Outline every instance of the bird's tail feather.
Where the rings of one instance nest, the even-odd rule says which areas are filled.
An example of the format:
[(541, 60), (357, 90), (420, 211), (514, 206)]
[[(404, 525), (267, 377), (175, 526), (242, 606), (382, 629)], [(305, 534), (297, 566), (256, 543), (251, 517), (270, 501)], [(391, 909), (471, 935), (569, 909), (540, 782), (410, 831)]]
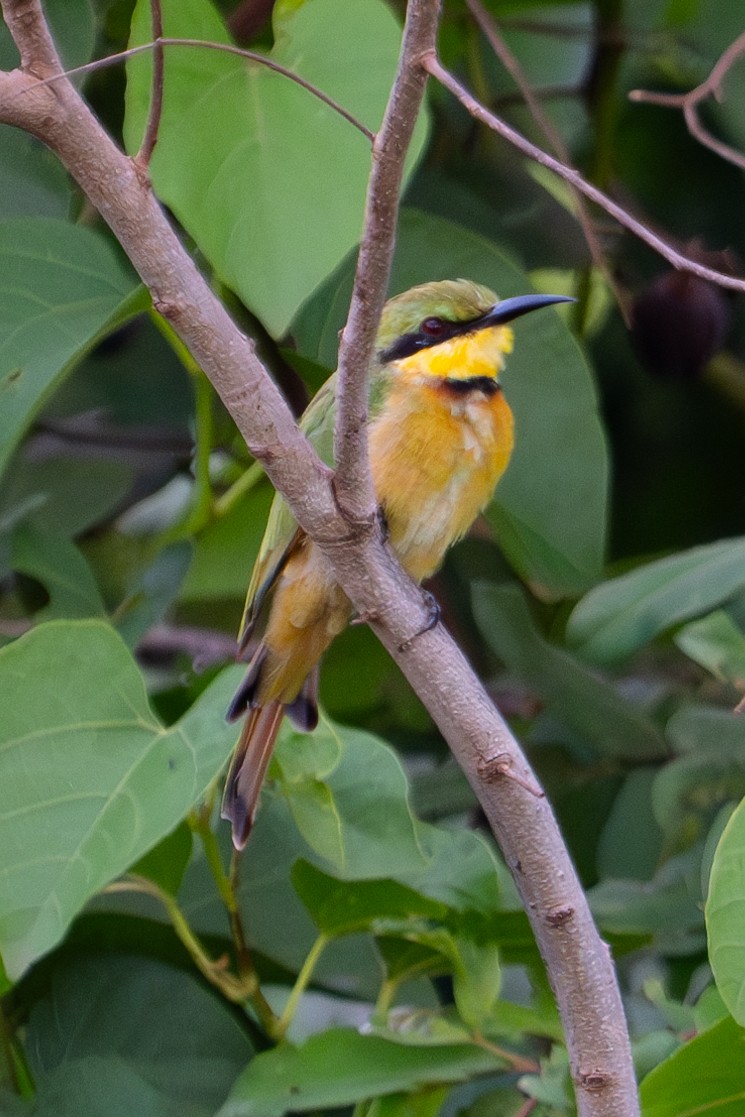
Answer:
[(256, 811), (261, 788), (283, 717), (284, 707), (279, 701), (273, 701), (263, 706), (257, 706), (249, 711), (233, 756), (226, 781), (222, 803), (221, 816), (231, 822), (233, 843), (236, 849), (242, 850), (248, 839)]

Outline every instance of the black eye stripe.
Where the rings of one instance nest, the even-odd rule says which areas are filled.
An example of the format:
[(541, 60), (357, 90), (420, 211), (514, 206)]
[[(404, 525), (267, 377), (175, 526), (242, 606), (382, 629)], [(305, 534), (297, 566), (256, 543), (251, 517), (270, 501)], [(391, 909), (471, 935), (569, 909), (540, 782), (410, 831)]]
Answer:
[[(483, 316), (463, 322), (450, 322), (440, 319), (427, 319), (417, 331), (402, 335), (387, 350), (380, 352), (378, 356), (381, 363), (387, 363), (410, 356), (419, 351), (442, 343), (454, 337), (464, 335), (474, 331), (483, 320)], [(439, 322), (443, 328), (436, 335), (425, 332), (425, 323)]]

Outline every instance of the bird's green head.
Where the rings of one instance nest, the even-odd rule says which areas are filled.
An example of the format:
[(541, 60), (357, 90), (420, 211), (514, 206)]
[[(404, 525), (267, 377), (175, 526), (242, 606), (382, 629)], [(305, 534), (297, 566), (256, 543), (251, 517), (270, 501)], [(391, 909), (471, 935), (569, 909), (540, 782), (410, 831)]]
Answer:
[(377, 337), (376, 350), (379, 364), (412, 376), (466, 381), (474, 378), (497, 377), (513, 344), (513, 334), (507, 323), (528, 312), (550, 304), (571, 300), (563, 296), (529, 295), (500, 301), (489, 288), (467, 280), (458, 279), (427, 283), (413, 288), (391, 299), (384, 308)]

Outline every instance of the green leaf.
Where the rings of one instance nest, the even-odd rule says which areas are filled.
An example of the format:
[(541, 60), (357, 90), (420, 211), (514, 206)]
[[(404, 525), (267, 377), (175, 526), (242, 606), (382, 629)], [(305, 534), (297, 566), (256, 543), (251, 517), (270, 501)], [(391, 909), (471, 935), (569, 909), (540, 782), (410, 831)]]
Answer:
[[(452, 1008), (431, 1008), (396, 1006), (388, 1012), (383, 1024), (373, 1019), (366, 1029), (366, 1034), (373, 1034), (397, 1043), (415, 1046), (446, 1046), (456, 1044), (467, 1044), (473, 1042), (472, 1032), (463, 1022)], [(438, 951), (432, 954), (438, 961), (426, 970), (422, 969), (420, 973), (427, 973), (431, 976), (445, 974), (449, 971), (444, 964), (443, 955)]]
[[(392, 920), (389, 927), (382, 923), (377, 929), (376, 942), (377, 951), (383, 962), (388, 979), (400, 985), (406, 981), (414, 980), (424, 974), (430, 977), (447, 972), (447, 967), (441, 952), (428, 945), (403, 937), (404, 927)], [(431, 1025), (426, 1021), (424, 1026), (429, 1035)], [(389, 1020), (388, 1027), (392, 1029), (393, 1025)], [(402, 1028), (408, 1026), (405, 1019)]]
[(448, 911), (445, 905), (434, 902), (391, 879), (351, 882), (335, 879), (306, 861), (299, 860), (292, 869), (292, 884), (321, 932), (331, 937), (362, 930), (374, 929), (376, 921), (383, 919), (395, 919), (399, 920), (429, 918), (442, 921)]
[(695, 548), (652, 563), (602, 584), (590, 591), (574, 609), (567, 626), (567, 640), (586, 658), (597, 663), (608, 663), (623, 659), (673, 625), (711, 610), (745, 588), (745, 539), (732, 539)]
[(53, 153), (37, 139), (19, 130), (3, 126), (0, 130), (0, 219), (33, 216), (53, 217), (63, 219), (69, 211), (71, 199), (71, 185), (65, 169)]
[(742, 1070), (745, 1060), (745, 1031), (731, 1019), (727, 1018), (680, 1048), (647, 1075), (641, 1084), (640, 1095), (643, 1117), (693, 1117), (705, 1113), (714, 1117), (740, 1117), (745, 1107), (745, 1081)]
[(745, 802), (741, 802), (727, 823), (714, 855), (709, 881), (709, 891), (705, 909), (710, 961), (717, 986), (728, 1009), (738, 1023), (745, 1024)]
[[(44, 13), (48, 20), (55, 46), (62, 58), (63, 66), (69, 68), (85, 63), (90, 59), (95, 41), (95, 26), (92, 6), (89, 0), (45, 0)], [(13, 43), (9, 32), (4, 22), (0, 22), (0, 69), (11, 69), (18, 64), (17, 51)]]
[(692, 953), (702, 947), (703, 918), (701, 908), (700, 871), (702, 846), (701, 842), (690, 850), (670, 858), (649, 881), (625, 880), (607, 880), (589, 890), (588, 897), (595, 919), (605, 933), (653, 935), (660, 941), (662, 948), (674, 953)]
[(523, 1074), (518, 1081), (518, 1085), (524, 1093), (549, 1107), (548, 1111), (551, 1116), (556, 1112), (562, 1114), (572, 1110), (572, 1087), (568, 1053), (563, 1047), (555, 1046), (548, 1057), (540, 1060), (540, 1074)]
[(163, 891), (175, 897), (180, 887), (191, 856), (193, 845), (192, 832), (187, 822), (183, 822), (134, 864), (131, 869), (133, 874), (147, 878), (157, 884)]
[[(316, 856), (298, 832), (284, 799), (266, 796), (262, 803), (241, 870), (239, 901), (252, 948), (275, 960), (292, 972), (298, 972), (319, 934), (291, 884), (291, 868), (299, 858), (310, 859)], [(346, 995), (374, 999), (378, 992), (380, 981), (380, 959), (376, 957), (372, 937), (365, 935), (350, 935), (333, 943), (324, 950), (314, 972), (317, 981), (333, 989), (342, 989)], [(192, 917), (198, 927), (203, 927), (204, 893), (213, 885), (209, 882), (197, 893), (191, 890), (193, 912)], [(226, 934), (224, 907), (214, 904), (214, 917), (207, 929)], [(185, 878), (189, 884), (191, 869)]]
[[(274, 336), (282, 336), (300, 305), (358, 241), (371, 160), (370, 143), (360, 132), (297, 84), (257, 63), (213, 50), (172, 48), (166, 52), (165, 98), (158, 142), (150, 168), (157, 195), (174, 211), (226, 285), (234, 289)], [(380, 124), (397, 63), (401, 31), (388, 6), (380, 0), (349, 0), (340, 7), (335, 0), (313, 0), (286, 8), (275, 21), (275, 43), (269, 57), (323, 90), (374, 131)], [(171, 0), (163, 5), (165, 34), (227, 43), (224, 21), (206, 0)], [(138, 148), (147, 116), (151, 87), (151, 58), (142, 56), (129, 61), (125, 137), (130, 152)], [(150, 4), (139, 0), (133, 21), (131, 45), (150, 40)], [(410, 153), (409, 170), (422, 150), (427, 130), (422, 118)]]
[(29, 523), (16, 528), (11, 540), (10, 565), (13, 570), (32, 576), (44, 586), (50, 597), (49, 604), (34, 615), (35, 623), (58, 618), (73, 618), (105, 615), (105, 609), (93, 573), (77, 547), (64, 537), (42, 531)]
[(262, 477), (247, 493), (234, 503), (226, 513), (208, 524), (198, 535), (195, 541), (192, 562), (179, 595), (183, 601), (209, 601), (216, 598), (244, 597), (266, 525), (269, 508), (274, 495), (271, 485)]
[(455, 1002), (460, 1016), (469, 1027), (477, 1031), (483, 1030), (490, 1018), (494, 1015), (501, 985), (501, 969), (498, 948), (494, 942), (477, 942), (467, 934), (454, 935), (455, 953), (452, 959), (454, 967), (453, 983)]
[(285, 723), (273, 764), (274, 770), (279, 770), (283, 789), (299, 830), (311, 847), (340, 875), (355, 878), (384, 876), (393, 856), (398, 870), (405, 874), (407, 867), (423, 867), (426, 855), (419, 842), (415, 822), (406, 800), (406, 778), (395, 755), (373, 736), (353, 730), (345, 730), (324, 720), (312, 735), (300, 734)]
[(397, 1044), (381, 1038), (343, 1029), (332, 1029), (308, 1040), (298, 1048), (283, 1044), (256, 1057), (237, 1081), (228, 1101), (219, 1112), (219, 1117), (279, 1117), (286, 1112), (346, 1106), (368, 1098), (464, 1080), (474, 1075), (500, 1069), (501, 1061), (481, 1048), (467, 1045), (424, 1047)]
[(736, 759), (741, 752), (743, 739), (743, 729), (742, 718), (730, 710), (719, 707), (696, 704), (691, 703), (678, 708), (666, 724), (666, 735), (676, 753), (704, 755), (709, 752), (727, 754)]
[(586, 669), (566, 651), (550, 644), (536, 631), (523, 593), (514, 585), (498, 586), (481, 583), (474, 587), (473, 604), (476, 621), (485, 640), (509, 668), (536, 691), (548, 708), (580, 736), (583, 741), (599, 754), (639, 759), (648, 759), (665, 755), (666, 747), (655, 726), (611, 685)]
[[(236, 1015), (191, 975), (155, 961), (135, 956), (102, 956), (77, 960), (55, 969), (49, 991), (35, 1004), (28, 1022), (28, 1047), (40, 1111), (75, 1114), (156, 1114), (171, 1117), (176, 1111), (194, 1117), (210, 1117), (223, 1101), (235, 1077), (252, 1053)], [(184, 1027), (188, 1021), (198, 1021), (198, 1027)]]
[[(296, 972), (319, 934), (290, 883), (292, 866), (300, 859), (310, 862), (330, 876), (351, 883), (390, 879), (426, 898), (415, 902), (433, 911), (444, 905), (455, 928), (474, 926), (474, 934), (491, 934), (491, 927), (521, 955), (535, 951), (525, 917), (521, 912), (518, 930), (512, 928), (513, 913), (499, 913), (498, 875), (493, 854), (483, 839), (471, 831), (451, 831), (424, 825), (411, 815), (406, 796), (406, 780), (392, 751), (372, 736), (322, 722), (313, 735), (298, 734), (284, 724), (241, 873), (240, 898), (253, 948)], [(368, 998), (377, 996), (380, 978), (380, 958), (375, 956), (371, 935), (349, 934), (325, 948), (315, 972), (318, 981)], [(310, 808), (299, 832), (295, 799), (302, 789), (326, 782), (335, 822), (330, 839), (322, 825), (316, 833)], [(224, 913), (214, 904), (207, 922), (201, 890), (194, 891), (196, 866), (187, 872), (188, 908), (198, 928), (224, 934)]]
[(705, 989), (695, 1006), (694, 1011), (697, 1031), (703, 1032), (729, 1015), (720, 993), (715, 984), (711, 984)]
[(695, 1015), (693, 1006), (689, 1004), (684, 1004), (668, 995), (662, 981), (658, 978), (649, 978), (643, 982), (643, 991), (646, 998), (653, 1004), (668, 1027), (677, 1032), (689, 1033), (695, 1030)]
[[(515, 345), (503, 377), (504, 389), (516, 419), (516, 444), (512, 461), (486, 514), (516, 570), (550, 596), (582, 592), (599, 575), (604, 561), (608, 458), (591, 373), (569, 329), (557, 313), (547, 310), (515, 324)], [(504, 297), (530, 292), (531, 282), (492, 242), (450, 221), (407, 209), (402, 213), (390, 290), (395, 293), (427, 280), (462, 276), (488, 285)], [(301, 313), (292, 328), (302, 352), (328, 367), (335, 367), (339, 329), (344, 325), (354, 269), (351, 259)]]
[(561, 1044), (564, 1040), (564, 1032), (560, 1017), (554, 1003), (540, 1005), (533, 1007), (497, 999), (492, 1008), (491, 1017), (484, 1021), (483, 1028), (485, 1035), (506, 1035), (516, 1042), (521, 1042), (523, 1033), (546, 1038)]
[(12, 468), (7, 472), (0, 489), (0, 518), (9, 525), (26, 519), (45, 531), (70, 538), (79, 535), (115, 508), (131, 489), (133, 471), (119, 462), (103, 460), (92, 461), (55, 457), (39, 461), (28, 460), (20, 453), (13, 459)]
[[(614, 801), (601, 835), (597, 851), (597, 869), (601, 878), (645, 880), (652, 876), (659, 863), (663, 838), (663, 834), (652, 809), (652, 789), (657, 770), (645, 767), (632, 770), (626, 778)], [(634, 833), (634, 842), (629, 841), (629, 833)]]
[(0, 1111), (4, 1117), (29, 1117), (29, 1111), (28, 1102), (16, 1093), (9, 1090), (0, 1085)]
[[(45, 1079), (31, 1111), (32, 1117), (79, 1117), (83, 1113), (88, 1117), (128, 1117), (134, 1112), (143, 1117), (173, 1117), (173, 1103), (117, 1054), (106, 1056), (93, 1055), (55, 1067)], [(22, 1112), (29, 1114), (26, 1106)]]
[[(494, 941), (477, 941), (472, 935), (454, 933), (445, 926), (432, 926), (430, 922), (400, 921), (380, 921), (378, 933), (387, 937), (402, 937), (421, 948), (422, 960), (431, 952), (432, 959), (427, 966), (437, 973), (452, 973), (455, 1002), (461, 1019), (469, 1030), (481, 1031), (494, 1013), (501, 982), (501, 972), (498, 949)], [(446, 967), (432, 965), (437, 954), (447, 961)], [(434, 1042), (442, 1042), (442, 1037), (435, 1035)], [(432, 1042), (432, 1036), (426, 1042)]]
[(740, 716), (728, 711), (693, 707), (679, 712), (672, 718), (671, 740), (694, 736), (697, 741), (697, 747), (676, 758), (661, 768), (655, 777), (653, 788), (653, 802), (656, 820), (670, 841), (686, 845), (703, 836), (720, 808), (729, 803), (736, 803), (745, 793), (745, 757), (743, 753), (744, 730)]
[(3, 277), (3, 294), (0, 326), (0, 473), (6, 468), (8, 458), (51, 392), (74, 363), (114, 324), (134, 310), (133, 295), (138, 291), (137, 278), (108, 241), (87, 229), (47, 218), (18, 219), (0, 222), (0, 272)]
[(293, 868), (293, 884), (320, 930), (331, 937), (361, 930), (370, 930), (387, 938), (401, 937), (447, 959), (449, 970), (453, 973), (455, 1001), (462, 1020), (472, 1029), (479, 1029), (492, 1012), (500, 988), (501, 974), (497, 947), (493, 941), (476, 941), (470, 934), (453, 932), (444, 926), (451, 915), (443, 904), (438, 904), (390, 879), (360, 882), (338, 882), (305, 862), (300, 862)]
[(367, 1108), (365, 1117), (436, 1117), (440, 1112), (448, 1092), (447, 1086), (438, 1088), (429, 1087), (417, 1093), (407, 1093), (392, 1094), (373, 1099)]
[(0, 784), (4, 788), (0, 816), (0, 950), (12, 978), (58, 942), (75, 915), (92, 894), (122, 872), (173, 829), (219, 771), (235, 735), (223, 722), (223, 712), (239, 671), (225, 671), (176, 725), (166, 731), (150, 711), (140, 671), (117, 634), (101, 621), (57, 622), (40, 626), (0, 651), (0, 704), (4, 714), (0, 730)]
[(130, 647), (135, 647), (148, 630), (162, 618), (178, 594), (192, 558), (191, 542), (183, 541), (168, 546), (159, 551), (150, 565), (138, 575), (125, 600), (117, 609), (116, 626), (121, 636)]
[(482, 933), (485, 925), (490, 926), (497, 914), (500, 902), (500, 882), (493, 851), (482, 836), (471, 830), (432, 826), (419, 822), (418, 833), (427, 857), (425, 864), (395, 873), (396, 878), (425, 895), (443, 902), (464, 917), (463, 926), (471, 925), (476, 933)]
[(272, 770), (280, 774), (282, 788), (301, 834), (310, 847), (338, 877), (349, 880), (393, 878), (401, 884), (462, 913), (492, 918), (498, 904), (498, 882), (493, 855), (481, 838), (472, 832), (443, 830), (418, 821), (410, 809), (406, 776), (394, 752), (373, 735), (323, 720), (314, 734), (299, 734), (286, 724), (281, 732)]
[(668, 1029), (651, 1031), (647, 1033), (633, 1043), (633, 1053), (634, 1067), (638, 1080), (650, 1073), (654, 1068), (681, 1046), (678, 1039)]
[(738, 805), (735, 801), (729, 801), (717, 811), (709, 828), (705, 838), (701, 862), (701, 894), (705, 902), (708, 896), (711, 872), (718, 846), (727, 824)]
[(745, 687), (745, 635), (725, 610), (718, 610), (686, 625), (677, 632), (674, 638), (676, 645), (690, 658), (721, 680), (731, 682), (738, 687)]

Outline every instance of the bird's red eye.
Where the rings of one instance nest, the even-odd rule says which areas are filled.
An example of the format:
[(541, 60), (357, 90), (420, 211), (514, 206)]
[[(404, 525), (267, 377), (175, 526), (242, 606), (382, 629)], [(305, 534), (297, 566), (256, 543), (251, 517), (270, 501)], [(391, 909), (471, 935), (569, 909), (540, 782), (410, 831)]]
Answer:
[(431, 338), (437, 338), (443, 335), (445, 328), (445, 324), (442, 319), (435, 317), (431, 317), (424, 320), (421, 325), (421, 332)]

